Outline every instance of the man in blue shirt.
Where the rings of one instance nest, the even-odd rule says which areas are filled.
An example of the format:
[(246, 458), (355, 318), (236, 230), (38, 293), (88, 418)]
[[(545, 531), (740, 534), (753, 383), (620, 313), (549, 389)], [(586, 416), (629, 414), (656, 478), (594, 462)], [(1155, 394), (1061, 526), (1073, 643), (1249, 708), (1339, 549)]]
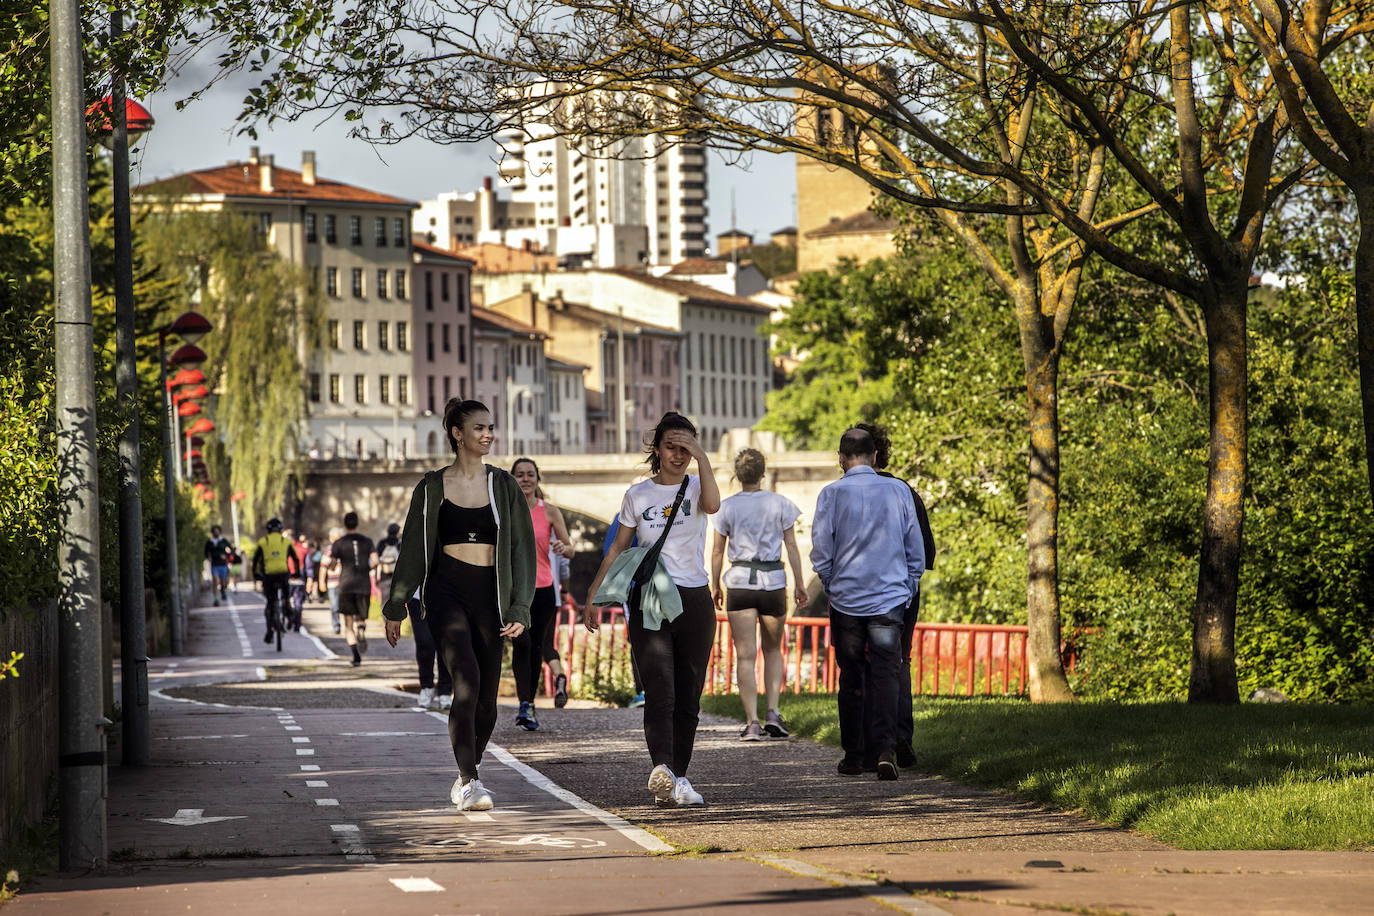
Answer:
[[(837, 768), (842, 775), (862, 775), (864, 758), (876, 758), (879, 780), (897, 779), (895, 747), (903, 620), (906, 608), (917, 592), (925, 561), (922, 540), (908, 486), (874, 472), (876, 442), (867, 430), (852, 428), (840, 438), (839, 455), (844, 477), (822, 489), (817, 501), (810, 560), (829, 597), (832, 643), (840, 669), (838, 707), (843, 758)], [(870, 715), (864, 716), (866, 698)]]

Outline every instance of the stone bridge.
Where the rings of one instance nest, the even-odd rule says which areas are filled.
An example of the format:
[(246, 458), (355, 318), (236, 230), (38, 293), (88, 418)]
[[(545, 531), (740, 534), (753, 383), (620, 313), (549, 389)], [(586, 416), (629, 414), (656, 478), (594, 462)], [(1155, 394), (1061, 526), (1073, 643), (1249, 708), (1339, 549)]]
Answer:
[[(360, 531), (375, 539), (383, 535), (388, 522), (403, 522), (415, 484), (424, 472), (438, 466), (441, 459), (419, 460), (336, 460), (310, 462), (295, 528), (321, 539), (351, 509), (361, 518)], [(549, 501), (563, 509), (580, 555), (574, 566), (574, 593), (581, 599), (578, 583), (588, 584), (599, 562), (602, 537), (618, 510), (626, 488), (649, 473), (642, 454), (533, 455), (540, 468), (543, 488)], [(796, 526), (798, 544), (809, 579), (810, 527), (820, 489), (840, 476), (837, 456), (832, 452), (765, 452), (769, 462), (763, 486), (789, 497), (804, 513)], [(712, 466), (723, 497), (740, 490), (733, 478), (733, 457), (722, 453), (712, 457)], [(493, 458), (490, 463), (507, 468), (511, 459)]]

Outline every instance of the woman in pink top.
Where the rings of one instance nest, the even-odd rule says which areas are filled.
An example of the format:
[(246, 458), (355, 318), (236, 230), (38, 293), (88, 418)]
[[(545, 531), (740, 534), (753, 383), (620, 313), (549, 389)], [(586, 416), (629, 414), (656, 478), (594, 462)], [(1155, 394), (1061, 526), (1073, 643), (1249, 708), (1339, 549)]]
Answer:
[(538, 729), (534, 699), (543, 664), (542, 649), (546, 630), (554, 623), (557, 611), (551, 553), (570, 558), (574, 552), (563, 517), (559, 509), (543, 500), (539, 485), (541, 478), (538, 468), (533, 460), (523, 457), (516, 460), (511, 468), (511, 473), (525, 495), (529, 506), (536, 539), (536, 590), (531, 606), (531, 625), (522, 635), (513, 641), (512, 662), (520, 707), (514, 723), (528, 730)]

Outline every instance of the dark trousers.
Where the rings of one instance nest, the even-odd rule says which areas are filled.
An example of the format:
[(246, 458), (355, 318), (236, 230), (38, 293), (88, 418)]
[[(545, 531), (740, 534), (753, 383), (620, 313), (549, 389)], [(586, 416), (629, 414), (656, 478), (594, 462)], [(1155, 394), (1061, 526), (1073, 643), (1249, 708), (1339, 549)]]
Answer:
[(653, 765), (667, 765), (677, 777), (685, 775), (691, 760), (699, 716), (700, 699), (716, 630), (714, 606), (708, 588), (678, 588), (684, 611), (675, 621), (664, 622), (658, 631), (646, 630), (640, 614), (632, 612), (628, 618), (628, 632), (633, 658), (645, 689), (644, 728), (646, 741)]
[(435, 687), (435, 669), (437, 661), (438, 675), (437, 694), (442, 695), (452, 694), (453, 683), (447, 666), (438, 648), (427, 621), (421, 617), (419, 600), (411, 597), (406, 606), (412, 627), (416, 648), (419, 684), (422, 689)]
[(911, 679), (911, 658), (914, 640), (914, 633), (919, 614), (920, 594), (918, 590), (903, 615), (901, 654), (899, 662), (899, 686), (896, 729), (896, 738), (898, 745), (903, 745), (908, 748), (912, 747), (914, 735), (913, 708), (913, 695)]
[(274, 606), (280, 610), (284, 626), (290, 626), (290, 611), (288, 603), (289, 581), (289, 574), (263, 574), (263, 592), (266, 599), (265, 612), (265, 620), (267, 628), (270, 632), (272, 621), (271, 614)]
[(831, 637), (840, 671), (837, 701), (841, 743), (846, 758), (856, 761), (872, 760), (893, 750), (895, 744), (899, 683), (899, 662), (905, 603), (883, 614), (874, 616), (854, 616), (832, 609), (830, 615)]
[(477, 778), (477, 767), (496, 724), (497, 704), (503, 650), (494, 567), (474, 566), (440, 553), (432, 564), (426, 591), (426, 622), (453, 680), (453, 700), (448, 719), (449, 736), (460, 775), (466, 779)]
[(287, 625), (299, 631), (301, 625), (303, 606), (306, 595), (306, 584), (302, 581), (298, 584), (294, 583), (290, 584), (291, 606), (292, 612)]
[(533, 702), (543, 668), (543, 651), (545, 635), (554, 622), (557, 609), (555, 603), (553, 585), (536, 588), (530, 609), (531, 626), (512, 642), (512, 665), (519, 702)]

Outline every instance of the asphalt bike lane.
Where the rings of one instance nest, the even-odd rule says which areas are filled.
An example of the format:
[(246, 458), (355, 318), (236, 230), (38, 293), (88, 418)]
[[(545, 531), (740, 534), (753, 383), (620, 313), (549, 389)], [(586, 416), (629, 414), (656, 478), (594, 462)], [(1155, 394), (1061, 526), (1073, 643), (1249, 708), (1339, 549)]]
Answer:
[[(348, 665), (306, 630), (287, 633), (281, 654), (263, 640), (262, 598), (238, 591), (225, 606), (194, 611), (190, 643), (195, 655), (151, 664), (153, 765), (141, 769), (111, 768), (108, 799), (110, 867), (99, 873), (45, 877), (9, 904), (7, 915), (107, 913), (377, 913), (631, 913), (716, 910), (829, 914), (886, 912), (873, 887), (852, 887), (828, 873), (806, 875), (744, 859), (699, 858), (575, 796), (496, 745), (489, 746), (480, 774), (497, 801), (491, 812), (458, 812), (447, 797), (455, 774), (444, 714), (416, 709), (410, 696), (375, 684), (314, 689), (272, 692), (276, 702), (259, 706), (177, 698), (177, 690), (200, 685), (270, 681), (270, 667), (306, 664)], [(903, 894), (903, 912), (941, 912)], [(625, 778), (643, 780), (637, 769)]]

